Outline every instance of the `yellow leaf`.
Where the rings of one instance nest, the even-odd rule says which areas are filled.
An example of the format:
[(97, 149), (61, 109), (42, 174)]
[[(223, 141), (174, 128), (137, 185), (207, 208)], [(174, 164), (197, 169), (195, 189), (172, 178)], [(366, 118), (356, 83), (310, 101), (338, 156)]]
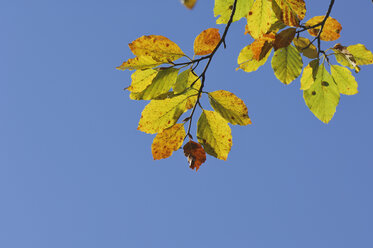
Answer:
[(175, 125), (169, 128), (168, 128), (157, 134), (153, 141), (152, 146), (152, 152), (154, 160), (157, 160), (167, 158), (171, 156), (173, 152), (173, 151), (177, 151), (181, 146), (185, 137), (185, 133), (184, 124), (175, 124)]
[[(217, 19), (216, 23), (219, 24), (225, 24), (228, 22), (232, 12), (234, 0), (215, 0), (214, 11), (214, 16), (221, 16)], [(246, 17), (250, 9), (253, 4), (254, 0), (237, 0), (236, 10), (233, 18), (233, 22), (240, 20), (241, 18)]]
[(262, 60), (268, 53), (272, 48), (273, 46), (273, 42), (275, 39), (275, 35), (274, 33), (270, 33), (268, 34), (264, 34), (263, 36), (258, 39), (254, 40), (254, 42), (250, 46), (253, 53), (253, 58), (258, 61)]
[(222, 116), (226, 120), (232, 124), (245, 125), (252, 124), (252, 123), (248, 115), (248, 110), (245, 104), (242, 100), (232, 93), (227, 91), (221, 90), (211, 92), (207, 95), (209, 95), (210, 103), (214, 110)]
[(212, 111), (203, 110), (197, 124), (197, 137), (200, 144), (202, 144), (206, 152), (207, 153), (219, 159), (226, 160), (231, 148), (232, 144), (232, 139), (231, 130), (226, 120), (217, 113)]
[(347, 48), (348, 47), (343, 46), (339, 43), (337, 43), (332, 49), (336, 58), (337, 62), (341, 64), (342, 65), (347, 66), (352, 69), (355, 69), (356, 74), (357, 73), (360, 71), (360, 67), (358, 66), (356, 61), (354, 57)]
[(290, 29), (286, 29), (277, 34), (276, 35), (275, 40), (273, 46), (275, 51), (281, 48), (286, 47), (290, 45), (296, 33), (296, 29), (294, 28), (288, 28)]
[(153, 80), (156, 76), (158, 72), (157, 70), (149, 69), (145, 70), (138, 70), (134, 72), (131, 76), (132, 81), (130, 86), (126, 89), (132, 92), (136, 93), (140, 92), (144, 90), (151, 84)]
[(340, 98), (340, 94), (337, 86), (333, 80), (331, 76), (325, 68), (324, 65), (320, 65), (317, 74), (315, 81), (310, 88), (304, 91), (303, 94), (306, 104), (314, 115), (324, 123), (328, 123), (332, 118), (336, 110)]
[(205, 30), (199, 34), (196, 38), (194, 42), (194, 51), (195, 55), (206, 55), (212, 53), (213, 51), (220, 41), (221, 37), (220, 38), (219, 30), (215, 28), (210, 28), (206, 30)]
[(172, 68), (168, 68), (168, 69), (159, 70), (159, 71), (154, 78), (150, 84), (142, 91), (137, 94), (136, 100), (148, 100), (155, 99), (160, 96), (168, 92), (175, 83), (177, 78), (179, 69)]
[(174, 125), (182, 114), (186, 111), (186, 105), (188, 97), (184, 95), (180, 95), (171, 98), (167, 98), (163, 100), (153, 100), (145, 107), (143, 111), (139, 122), (138, 129), (143, 132), (152, 134), (160, 132), (165, 129), (170, 127)]
[(294, 46), (290, 45), (291, 46), (285, 47), (280, 49), (275, 52), (271, 62), (275, 75), (281, 82), (285, 84), (289, 84), (300, 75), (303, 67), (303, 62), (298, 50)]
[[(324, 41), (332, 41), (336, 40), (340, 37), (340, 33), (342, 29), (342, 27), (340, 23), (335, 19), (331, 17), (328, 17), (325, 24), (322, 32), (320, 36), (320, 39)], [(305, 26), (308, 27), (315, 25), (322, 22), (325, 17), (326, 16), (316, 16), (308, 20), (305, 24)], [(320, 30), (321, 26), (317, 26), (317, 27), (309, 29), (308, 30), (309, 34), (313, 36), (317, 36)]]
[(342, 94), (349, 95), (353, 95), (358, 93), (358, 85), (354, 77), (353, 75), (352, 77), (351, 71), (344, 67), (343, 67), (336, 65), (331, 65), (331, 74), (334, 80), (338, 87), (340, 93)]
[(186, 156), (188, 160), (189, 166), (192, 170), (196, 169), (197, 172), (199, 168), (206, 160), (206, 154), (203, 148), (200, 144), (193, 141), (190, 141), (186, 144), (185, 144), (183, 148), (185, 156)]
[(293, 40), (293, 42), (296, 47), (301, 53), (308, 58), (313, 59), (318, 57), (318, 52), (316, 47), (312, 44), (309, 44), (312, 42), (308, 39), (303, 37), (298, 37)]
[(130, 43), (129, 46), (131, 50), (137, 57), (148, 56), (152, 57), (155, 61), (160, 62), (164, 62), (164, 63), (176, 60), (184, 55), (184, 54), (177, 44), (173, 42), (167, 38), (163, 36), (157, 35), (151, 35), (147, 36), (143, 36)]
[(151, 56), (140, 56), (142, 57), (137, 57), (126, 60), (128, 61), (123, 62), (123, 64), (115, 68), (121, 70), (127, 70), (125, 69), (132, 70), (142, 70), (146, 69), (153, 68), (160, 65), (164, 63), (164, 62), (155, 61)]
[(354, 45), (351, 45), (347, 47), (348, 51), (353, 55), (358, 65), (364, 65), (373, 64), (373, 56), (372, 52), (367, 49), (363, 44), (358, 44)]
[(247, 24), (246, 29), (249, 34), (255, 39), (259, 39), (262, 35), (268, 32), (271, 26), (272, 22), (272, 12), (273, 14), (271, 1), (267, 0), (256, 0), (253, 5), (247, 16)]
[(268, 51), (264, 58), (263, 58), (259, 61), (258, 62), (255, 58), (254, 60), (254, 55), (250, 44), (242, 49), (238, 57), (238, 58), (237, 62), (239, 66), (236, 70), (240, 69), (244, 70), (246, 72), (251, 72), (255, 71), (261, 66), (265, 64), (270, 54), (270, 51)]
[(301, 90), (305, 90), (309, 89), (314, 82), (317, 75), (317, 73), (319, 66), (319, 59), (318, 61), (317, 59), (312, 61), (304, 68), (302, 76), (300, 80), (301, 82)]
[(277, 18), (283, 22), (285, 24), (289, 26), (295, 27), (299, 27), (299, 22), (304, 19), (306, 11), (306, 8), (304, 0), (272, 0), (272, 5), (273, 9), (276, 14)]
[(181, 1), (184, 5), (186, 7), (189, 9), (193, 9), (197, 1), (198, 0), (181, 0)]

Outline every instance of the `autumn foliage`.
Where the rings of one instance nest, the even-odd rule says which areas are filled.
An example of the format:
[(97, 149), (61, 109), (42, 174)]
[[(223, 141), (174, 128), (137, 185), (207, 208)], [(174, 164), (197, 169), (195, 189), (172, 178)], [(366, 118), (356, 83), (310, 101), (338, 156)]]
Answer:
[[(363, 44), (345, 45), (337, 43), (326, 49), (321, 48), (322, 41), (335, 41), (341, 36), (342, 25), (330, 15), (335, 0), (331, 0), (325, 16), (314, 16), (305, 21), (306, 13), (306, 4), (304, 0), (215, 0), (214, 14), (217, 18), (216, 23), (225, 25), (222, 33), (216, 28), (210, 28), (201, 32), (194, 40), (194, 56), (187, 56), (177, 44), (165, 37), (158, 35), (143, 36), (130, 43), (129, 47), (135, 56), (116, 68), (122, 70), (134, 70), (131, 76), (132, 81), (130, 86), (126, 88), (130, 93), (130, 98), (134, 100), (151, 100), (141, 114), (138, 130), (151, 134), (156, 134), (151, 148), (154, 159), (162, 159), (170, 156), (184, 145), (183, 150), (191, 168), (197, 171), (206, 159), (206, 153), (219, 159), (226, 160), (232, 146), (232, 138), (230, 125), (248, 125), (252, 123), (246, 106), (243, 101), (233, 93), (223, 90), (209, 92), (203, 91), (206, 80), (205, 74), (216, 51), (223, 44), (230, 26), (234, 22), (246, 17), (246, 26), (243, 31), (252, 37), (253, 41), (242, 49), (238, 55), (237, 68), (249, 73), (257, 70), (268, 61), (269, 57), (273, 54), (270, 62), (274, 73), (281, 83), (288, 85), (300, 76), (300, 86), (306, 104), (314, 115), (324, 123), (328, 123), (334, 116), (341, 94), (352, 95), (358, 93), (358, 85), (352, 72), (357, 73), (361, 70), (361, 66), (373, 63), (373, 54)], [(196, 140), (191, 132), (191, 127), (198, 107), (202, 109), (201, 114), (198, 118)], [(208, 97), (211, 106), (211, 110), (203, 109), (199, 101), (202, 97)], [(191, 10), (196, 4), (197, 0), (183, 0), (183, 4)], [(195, 70), (204, 64), (199, 75)]]

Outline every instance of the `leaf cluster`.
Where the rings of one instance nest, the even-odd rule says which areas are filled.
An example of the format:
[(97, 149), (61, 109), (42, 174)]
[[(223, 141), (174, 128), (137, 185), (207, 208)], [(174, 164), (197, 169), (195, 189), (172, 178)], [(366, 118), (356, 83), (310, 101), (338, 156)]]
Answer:
[[(249, 34), (254, 40), (242, 49), (238, 56), (238, 68), (250, 73), (257, 70), (268, 61), (273, 49), (271, 64), (274, 74), (283, 84), (288, 85), (299, 77), (305, 102), (314, 115), (326, 124), (332, 119), (340, 99), (340, 94), (351, 95), (356, 94), (358, 85), (351, 71), (360, 72), (360, 66), (373, 63), (373, 54), (362, 44), (346, 46), (337, 43), (323, 51), (321, 47), (321, 41), (334, 41), (339, 38), (342, 28), (341, 23), (329, 16), (335, 0), (331, 0), (326, 16), (316, 16), (303, 23), (306, 13), (306, 4), (304, 0), (215, 0), (214, 15), (218, 17), (216, 24), (227, 24), (221, 36), (218, 28), (210, 28), (201, 32), (194, 40), (194, 54), (192, 58), (186, 55), (177, 44), (163, 36), (157, 35), (143, 36), (130, 43), (129, 47), (135, 56), (124, 62), (116, 69), (125, 70), (136, 70), (131, 74), (132, 81), (130, 86), (126, 88), (130, 93), (130, 98), (134, 100), (150, 100), (141, 115), (138, 130), (151, 134), (156, 134), (152, 146), (153, 159), (167, 158), (183, 146), (184, 153), (188, 160), (190, 168), (197, 170), (206, 161), (206, 153), (219, 159), (226, 160), (233, 144), (230, 125), (248, 125), (252, 123), (246, 106), (243, 101), (233, 93), (223, 90), (204, 92), (205, 74), (215, 53), (224, 42), (229, 28), (233, 22), (246, 18), (245, 34)], [(194, 141), (191, 132), (191, 125), (198, 106), (202, 110), (197, 122), (197, 142)], [(208, 97), (211, 108), (209, 110), (202, 107), (199, 100), (204, 96)], [(183, 0), (183, 4), (190, 9), (194, 7), (196, 0)], [(197, 74), (195, 69), (205, 63), (201, 74)], [(304, 67), (304, 60), (309, 60), (308, 65)], [(309, 37), (304, 36), (307, 32)]]

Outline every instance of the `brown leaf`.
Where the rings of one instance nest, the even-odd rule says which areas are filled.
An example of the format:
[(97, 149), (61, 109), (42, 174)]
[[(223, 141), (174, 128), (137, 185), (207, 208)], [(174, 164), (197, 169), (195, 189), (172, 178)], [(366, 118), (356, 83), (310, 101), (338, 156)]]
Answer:
[(300, 37), (293, 39), (293, 42), (296, 47), (301, 53), (308, 58), (313, 59), (318, 57), (318, 52), (316, 47), (312, 44), (310, 44), (311, 42), (308, 38)]
[(184, 145), (183, 150), (184, 148), (184, 153), (188, 160), (189, 166), (192, 169), (198, 171), (199, 168), (201, 164), (203, 164), (206, 160), (206, 154), (203, 148), (200, 144), (193, 141), (189, 141), (188, 143)]
[(274, 42), (273, 45), (275, 51), (278, 49), (289, 46), (294, 38), (296, 33), (296, 29), (294, 28), (291, 28), (284, 30), (277, 34)]

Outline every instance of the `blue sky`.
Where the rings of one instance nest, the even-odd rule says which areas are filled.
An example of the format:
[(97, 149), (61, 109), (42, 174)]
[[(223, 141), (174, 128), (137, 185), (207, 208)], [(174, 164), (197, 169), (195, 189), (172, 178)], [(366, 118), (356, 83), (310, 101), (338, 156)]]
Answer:
[[(246, 102), (254, 125), (246, 127), (232, 127), (234, 145), (226, 162), (210, 157), (197, 173), (189, 169), (181, 150), (167, 160), (153, 161), (150, 148), (154, 136), (144, 134), (136, 130), (141, 111), (146, 103), (131, 101), (122, 89), (130, 84), (130, 73), (114, 70), (126, 59), (133, 56), (126, 44), (145, 34), (164, 35), (178, 44), (185, 53), (192, 54), (194, 37), (206, 28), (217, 27), (212, 11), (213, 1), (200, 0), (193, 11), (188, 11), (177, 0), (101, 1), (12, 0), (0, 2), (0, 23), (2, 31), (0, 65), (0, 197), (0, 248), (156, 247), (217, 247), (292, 248), (373, 247), (372, 150), (373, 146), (372, 83), (373, 67), (365, 66), (357, 76), (359, 95), (342, 97), (333, 120), (327, 126), (315, 118), (304, 103), (298, 79), (287, 87), (275, 78), (269, 64), (250, 74), (235, 70), (237, 55), (252, 40), (244, 33), (244, 21), (234, 23), (227, 37), (227, 49), (218, 52), (207, 74), (206, 89), (211, 91), (221, 89), (232, 91)], [(373, 8), (371, 1), (342, 1), (337, 1), (331, 15), (342, 23), (343, 28), (339, 42), (345, 45), (363, 43), (372, 51), (371, 15)], [(329, 2), (308, 0), (308, 18), (325, 13)], [(323, 45), (334, 46), (335, 41)]]

